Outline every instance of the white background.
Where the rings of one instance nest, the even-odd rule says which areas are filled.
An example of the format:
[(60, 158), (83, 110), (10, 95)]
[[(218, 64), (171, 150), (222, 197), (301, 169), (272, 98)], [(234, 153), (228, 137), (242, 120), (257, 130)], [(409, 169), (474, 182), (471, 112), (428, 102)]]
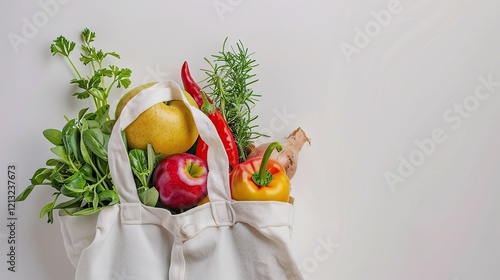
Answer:
[[(122, 55), (117, 65), (133, 69), (132, 87), (157, 79), (172, 79), (181, 84), (179, 70), (183, 61), (188, 60), (195, 79), (200, 80), (205, 76), (199, 69), (208, 66), (203, 59), (219, 51), (225, 37), (232, 44), (241, 39), (260, 65), (254, 70), (259, 80), (253, 90), (263, 95), (255, 109), (260, 127), (279, 140), (300, 125), (313, 141), (301, 151), (298, 171), (293, 181), (296, 191), (295, 239), (302, 258), (303, 272), (311, 279), (368, 280), (376, 279), (471, 280), (500, 279), (498, 264), (500, 257), (500, 171), (500, 129), (500, 36), (500, 2), (493, 0), (438, 1), (424, 0), (251, 1), (235, 0), (163, 1), (10, 1), (0, 2), (1, 28), (1, 137), (0, 154), (2, 173), (0, 196), (0, 279), (72, 279), (74, 271), (65, 254), (57, 220), (53, 225), (38, 217), (39, 209), (51, 200), (51, 190), (40, 188), (16, 208), (16, 273), (7, 271), (8, 230), (7, 225), (7, 164), (17, 164), (18, 193), (28, 185), (30, 176), (51, 157), (50, 145), (40, 133), (47, 128), (61, 128), (65, 122), (63, 116), (74, 116), (80, 108), (91, 106), (90, 100), (80, 101), (71, 96), (73, 88), (69, 83), (74, 74), (61, 56), (51, 57), (49, 49), (50, 42), (61, 34), (78, 43), (81, 30), (86, 26), (97, 33), (96, 46)], [(111, 103), (115, 105), (122, 92), (111, 97)]]

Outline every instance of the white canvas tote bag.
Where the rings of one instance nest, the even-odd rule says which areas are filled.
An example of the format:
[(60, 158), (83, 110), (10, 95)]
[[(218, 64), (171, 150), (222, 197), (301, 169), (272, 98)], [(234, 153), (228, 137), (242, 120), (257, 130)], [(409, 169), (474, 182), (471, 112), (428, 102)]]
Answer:
[[(188, 103), (179, 86), (174, 81), (165, 81), (144, 90), (130, 101), (123, 110), (113, 129), (108, 148), (110, 171), (120, 199), (120, 204), (105, 208), (91, 216), (66, 216), (60, 212), (59, 219), (67, 255), (76, 269), (75, 280), (99, 280), (212, 279), (253, 279), (257, 280), (274, 279), (303, 279), (293, 248), (292, 235), (293, 205), (281, 202), (243, 202), (231, 200), (228, 176), (228, 160), (223, 146), (214, 126), (205, 114)], [(180, 214), (173, 215), (166, 209), (145, 206), (139, 200), (126, 149), (120, 132), (132, 122), (144, 111), (157, 103), (171, 100), (181, 100), (190, 108), (200, 135), (209, 146), (208, 159), (208, 191), (210, 202), (194, 208)]]

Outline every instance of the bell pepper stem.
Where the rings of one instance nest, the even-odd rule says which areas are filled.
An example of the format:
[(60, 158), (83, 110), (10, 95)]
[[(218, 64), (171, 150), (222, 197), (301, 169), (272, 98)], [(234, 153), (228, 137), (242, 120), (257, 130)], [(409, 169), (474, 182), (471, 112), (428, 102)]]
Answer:
[(272, 180), (272, 174), (266, 169), (267, 165), (267, 164), (274, 149), (276, 149), (279, 153), (282, 149), (282, 145), (278, 142), (271, 142), (266, 149), (262, 159), (259, 171), (252, 174), (252, 179), (257, 185), (261, 186), (265, 186), (269, 184)]

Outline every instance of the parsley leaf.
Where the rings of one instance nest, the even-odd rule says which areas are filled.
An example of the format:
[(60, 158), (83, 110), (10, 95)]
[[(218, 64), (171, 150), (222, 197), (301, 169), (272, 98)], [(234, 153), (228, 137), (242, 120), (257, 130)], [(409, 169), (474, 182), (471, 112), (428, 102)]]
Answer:
[(50, 48), (52, 55), (58, 54), (58, 53), (66, 57), (69, 57), (69, 55), (73, 50), (76, 45), (76, 43), (68, 40), (63, 36), (59, 36), (59, 37), (55, 39), (53, 44), (51, 44)]
[[(81, 48), (82, 52), (79, 58), (80, 62), (85, 66), (91, 66), (92, 76), (82, 76), (74, 64), (70, 56), (77, 43), (67, 40), (63, 35), (54, 40), (50, 47), (52, 55), (60, 54), (66, 57), (79, 78), (72, 79), (70, 83), (78, 86), (82, 91), (75, 92), (73, 95), (80, 99), (85, 99), (92, 97), (97, 109), (98, 109), (108, 104), (108, 97), (113, 87), (120, 88), (122, 87), (127, 88), (132, 84), (130, 79), (132, 71), (127, 68), (120, 68), (113, 65), (105, 66), (105, 59), (109, 57), (120, 59), (120, 55), (115, 52), (106, 52), (93, 46), (96, 38), (96, 34), (86, 27), (81, 34), (82, 41)], [(110, 85), (106, 84), (110, 79)]]

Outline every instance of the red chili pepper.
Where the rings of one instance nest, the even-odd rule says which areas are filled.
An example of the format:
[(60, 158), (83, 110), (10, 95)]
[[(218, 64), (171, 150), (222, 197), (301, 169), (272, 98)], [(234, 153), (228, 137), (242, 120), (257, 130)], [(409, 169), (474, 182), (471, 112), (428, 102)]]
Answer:
[[(215, 107), (210, 100), (193, 79), (190, 73), (187, 62), (184, 62), (181, 71), (181, 76), (185, 90), (191, 95), (198, 105), (201, 110), (206, 114), (213, 123), (224, 146), (228, 157), (230, 166), (233, 168), (239, 164), (239, 158), (238, 149), (231, 131), (226, 121), (220, 112)], [(196, 155), (205, 160), (207, 160), (208, 145), (199, 137), (197, 146)]]
[[(184, 88), (193, 98), (199, 107), (200, 108), (201, 108), (204, 102), (201, 93), (201, 89), (197, 83), (195, 82), (190, 73), (189, 66), (188, 68), (188, 63), (185, 61), (182, 66), (181, 71), (181, 77), (184, 87)], [(212, 104), (213, 103), (207, 95), (207, 99), (210, 104)]]

